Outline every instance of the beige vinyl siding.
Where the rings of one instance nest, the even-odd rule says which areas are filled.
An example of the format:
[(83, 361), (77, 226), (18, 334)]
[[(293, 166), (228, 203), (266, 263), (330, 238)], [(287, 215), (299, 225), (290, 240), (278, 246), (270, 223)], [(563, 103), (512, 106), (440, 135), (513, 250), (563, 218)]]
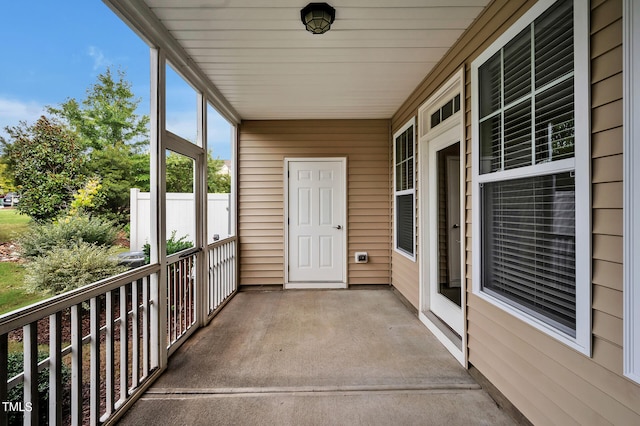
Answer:
[[(418, 308), (419, 302), (419, 265), (418, 260), (420, 251), (418, 233), (419, 221), (417, 215), (419, 200), (418, 188), (419, 176), (418, 132), (418, 124), (416, 119), (414, 127), (415, 142), (414, 149), (414, 164), (415, 182), (414, 180), (416, 217), (415, 223), (416, 241), (416, 245), (414, 254), (416, 261), (412, 260), (395, 250), (394, 230), (392, 229), (392, 234), (391, 283), (414, 307)], [(397, 123), (393, 127), (392, 134), (397, 133), (398, 129), (407, 124), (412, 117), (408, 117), (401, 123)], [(395, 171), (393, 161), (391, 161), (389, 172), (393, 184), (393, 179)], [(390, 147), (392, 151), (394, 144), (392, 139)], [(389, 152), (392, 159), (393, 159), (393, 152)], [(393, 207), (393, 190), (391, 204)], [(394, 227), (393, 218), (392, 214), (392, 228)]]
[[(466, 148), (466, 251), (468, 360), (484, 375), (519, 409), (535, 424), (640, 424), (640, 386), (622, 376), (622, 320), (623, 316), (622, 227), (622, 39), (621, 0), (593, 0), (591, 4), (591, 109), (592, 251), (592, 358), (585, 356), (477, 297), (471, 291), (472, 270), (471, 265), (471, 194), (471, 132), (470, 63), (536, 1), (494, 1), (468, 30), (442, 61), (407, 100), (392, 119), (392, 129), (398, 128), (411, 116), (417, 115), (417, 108), (461, 66), (465, 66), (466, 98), (465, 102)], [(393, 256), (392, 284), (396, 286), (396, 277), (406, 276), (397, 269), (404, 266)], [(417, 279), (410, 287), (402, 280), (402, 294), (418, 294)]]
[[(284, 190), (284, 159), (298, 157), (347, 157), (347, 280), (350, 285), (365, 284), (390, 284), (391, 217), (389, 163), (390, 124), (388, 120), (302, 120), (297, 121), (244, 121), (239, 128), (239, 193), (238, 220), (240, 255), (240, 285), (282, 285), (284, 281)], [(356, 251), (366, 251), (369, 255), (369, 264), (355, 264), (354, 256)]]
[[(392, 260), (392, 275), (391, 280), (392, 284), (415, 308), (419, 308), (419, 263), (411, 260), (401, 254), (393, 251)], [(417, 252), (416, 257), (420, 255)]]

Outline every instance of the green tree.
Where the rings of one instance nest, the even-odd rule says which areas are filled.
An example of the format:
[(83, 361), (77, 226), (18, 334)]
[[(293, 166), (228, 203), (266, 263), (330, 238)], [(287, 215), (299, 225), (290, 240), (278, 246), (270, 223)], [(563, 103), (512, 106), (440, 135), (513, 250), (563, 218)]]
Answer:
[(6, 194), (4, 193), (15, 191), (15, 186), (12, 175), (9, 171), (8, 165), (4, 163), (2, 158), (0, 158), (0, 196)]
[[(166, 162), (166, 182), (167, 192), (177, 192), (188, 193), (193, 192), (193, 162), (190, 158), (171, 152), (167, 155)], [(207, 160), (208, 168), (207, 189), (209, 193), (230, 193), (230, 175), (218, 173), (224, 164), (223, 160), (212, 157), (211, 151), (209, 151)]]
[(135, 112), (141, 100), (136, 98), (131, 90), (131, 83), (125, 79), (127, 74), (121, 70), (117, 71), (118, 80), (115, 80), (112, 71), (108, 68), (103, 74), (98, 75), (96, 83), (86, 90), (87, 96), (80, 104), (76, 99), (71, 98), (61, 104), (59, 108), (48, 107), (48, 112), (64, 119), (79, 136), (84, 145), (95, 150), (101, 150), (106, 147), (110, 147), (119, 142), (130, 148), (138, 148), (148, 144), (147, 128), (149, 123), (149, 117), (145, 115), (139, 117)]
[(100, 193), (96, 198), (97, 201), (91, 211), (122, 223), (128, 222), (129, 202), (129, 188), (138, 186), (141, 174), (148, 173), (149, 167), (143, 168), (140, 164), (143, 148), (148, 145), (148, 115), (138, 116), (135, 112), (140, 102), (131, 91), (131, 83), (127, 81), (125, 71), (118, 70), (117, 77), (108, 68), (104, 73), (99, 75), (96, 83), (87, 89), (87, 98), (80, 102), (72, 97), (57, 108), (49, 106), (48, 111), (64, 120), (77, 135), (87, 153), (86, 171), (87, 175), (99, 176), (101, 183)]
[(193, 160), (190, 158), (170, 151), (166, 158), (166, 192), (189, 193), (194, 191), (194, 168)]
[(224, 164), (224, 160), (217, 158), (213, 158), (210, 150), (208, 156), (208, 193), (231, 193), (231, 182), (230, 175), (222, 173), (220, 171)]
[(56, 217), (67, 208), (73, 197), (73, 193), (83, 186), (85, 180), (83, 147), (72, 132), (60, 123), (42, 116), (30, 127), (23, 121), (17, 126), (5, 128), (10, 140), (1, 139), (5, 160), (22, 195), (17, 207), (20, 212), (28, 215), (38, 222), (50, 220)]

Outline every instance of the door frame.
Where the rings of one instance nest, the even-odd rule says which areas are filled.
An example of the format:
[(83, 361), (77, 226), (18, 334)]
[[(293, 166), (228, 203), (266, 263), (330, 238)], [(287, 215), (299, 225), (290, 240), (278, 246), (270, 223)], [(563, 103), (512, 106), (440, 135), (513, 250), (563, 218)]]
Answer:
[[(283, 285), (284, 289), (344, 289), (348, 288), (348, 260), (347, 253), (348, 237), (347, 174), (347, 157), (286, 157), (284, 160), (283, 181), (284, 203), (283, 218), (284, 230), (284, 281)], [(291, 162), (310, 162), (314, 163), (329, 162), (337, 162), (341, 163), (342, 173), (343, 207), (342, 212), (344, 224), (341, 224), (343, 231), (343, 240), (341, 250), (341, 255), (343, 260), (342, 281), (328, 282), (289, 282), (289, 225), (288, 221), (289, 203), (289, 177), (288, 179), (289, 166)]]
[[(438, 163), (438, 153), (456, 144), (461, 144), (456, 122), (445, 127), (446, 131), (438, 132), (437, 136), (423, 138), (423, 143), (427, 145), (421, 152), (421, 156), (426, 168), (423, 178), (424, 186), (426, 191), (423, 202), (425, 206), (426, 223), (423, 233), (427, 240), (428, 245), (425, 249), (428, 256), (425, 266), (429, 265), (429, 274), (424, 276), (425, 280), (420, 282), (427, 296), (425, 305), (421, 305), (424, 310), (429, 310), (457, 333), (463, 335), (461, 312), (462, 302), (460, 307), (445, 297), (434, 300), (438, 292), (437, 288), (441, 284), (439, 279), (440, 259), (438, 251), (439, 245), (439, 224), (438, 220), (440, 201)], [(459, 185), (458, 192), (460, 210), (462, 210), (462, 189)], [(462, 278), (463, 267), (462, 262), (462, 242), (460, 248), (460, 273)], [(462, 182), (462, 170), (459, 166), (460, 185)], [(458, 328), (451, 323), (459, 321)], [(460, 219), (464, 218), (461, 211)], [(462, 279), (460, 289), (462, 294)], [(434, 305), (437, 305), (438, 313)]]
[[(462, 67), (427, 100), (418, 109), (418, 133), (419, 177), (418, 190), (419, 198), (418, 219), (419, 223), (418, 234), (420, 247), (419, 260), (419, 319), (464, 367), (468, 369), (466, 289), (466, 228), (465, 224), (466, 214), (466, 158), (465, 117), (466, 113), (464, 67)], [(430, 191), (429, 142), (448, 132), (457, 132), (460, 145), (460, 203), (461, 215), (460, 226), (461, 244), (460, 248), (461, 276), (461, 296), (462, 334), (458, 337), (447, 324), (430, 311), (430, 298), (431, 262), (433, 248), (430, 241)], [(430, 132), (430, 114), (449, 98), (460, 93), (460, 111), (454, 114), (437, 128)]]

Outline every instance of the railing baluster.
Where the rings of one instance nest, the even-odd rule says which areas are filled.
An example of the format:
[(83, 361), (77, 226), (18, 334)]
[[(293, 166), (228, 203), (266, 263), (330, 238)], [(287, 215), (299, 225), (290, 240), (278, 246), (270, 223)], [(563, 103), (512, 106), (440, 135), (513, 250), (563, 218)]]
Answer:
[(139, 328), (139, 291), (138, 280), (132, 282), (132, 316), (131, 320), (132, 326), (132, 363), (131, 374), (132, 382), (131, 384), (132, 388), (137, 388), (139, 381), (139, 351), (140, 347)]
[(215, 257), (215, 265), (216, 287), (216, 297), (215, 308), (217, 309), (221, 303), (222, 295), (223, 281), (221, 273), (221, 262), (220, 262), (222, 250), (222, 246), (216, 248)]
[(191, 278), (191, 266), (192, 258), (185, 258), (184, 261), (184, 289), (184, 323), (183, 334), (190, 325), (191, 323), (190, 313), (191, 309), (190, 297), (192, 281)]
[(105, 412), (107, 416), (111, 415), (115, 407), (115, 398), (114, 400), (115, 391), (114, 387), (115, 383), (115, 373), (114, 369), (115, 365), (114, 324), (114, 308), (113, 291), (108, 291), (105, 296), (105, 315), (106, 319), (105, 330), (105, 391), (105, 403), (106, 407)]
[(218, 266), (219, 276), (219, 281), (220, 285), (219, 292), (219, 296), (218, 307), (225, 300), (226, 294), (227, 284), (225, 267), (226, 249), (227, 245), (219, 247), (219, 252)]
[[(2, 334), (0, 337), (0, 366), (3, 366), (0, 369), (0, 402), (8, 401), (7, 395), (8, 393), (7, 385), (8, 377), (8, 371), (6, 367), (8, 364), (8, 334)], [(7, 410), (3, 408), (0, 412), (0, 426), (6, 426), (8, 422)]]
[(49, 316), (49, 408), (49, 425), (60, 425), (62, 421), (62, 363), (61, 320), (62, 316), (60, 311)]
[(197, 278), (194, 274), (195, 267), (196, 263), (196, 259), (195, 254), (189, 261), (189, 306), (190, 308), (189, 325), (190, 328), (195, 322), (195, 297), (193, 296), (197, 293), (196, 286)]
[(189, 323), (191, 327), (195, 322), (195, 298), (194, 296), (197, 291), (196, 287), (197, 277), (193, 273), (195, 269), (196, 262), (195, 255), (189, 262), (189, 278), (190, 282), (189, 291), (189, 298), (190, 314)]
[(81, 304), (71, 305), (71, 363), (72, 367), (71, 380), (71, 424), (75, 426), (82, 425), (83, 421), (82, 371), (82, 308)]
[(23, 408), (24, 420), (24, 425), (37, 425), (39, 416), (38, 397), (38, 361), (37, 322), (33, 322), (23, 327), (23, 337), (24, 369), (24, 404)]
[(143, 376), (146, 378), (149, 374), (149, 367), (150, 327), (150, 322), (149, 295), (149, 281), (147, 277), (143, 277), (143, 325)]
[(185, 317), (186, 315), (185, 297), (186, 295), (186, 260), (182, 260), (178, 262), (179, 268), (178, 272), (179, 274), (179, 285), (178, 289), (179, 295), (179, 308), (177, 312), (179, 323), (179, 328), (178, 337), (182, 336), (186, 323)]
[(225, 245), (222, 249), (222, 253), (223, 257), (222, 262), (222, 268), (221, 268), (224, 286), (222, 290), (222, 300), (226, 299), (229, 291), (229, 280), (228, 267), (229, 249), (229, 245)]
[(176, 317), (177, 301), (176, 287), (177, 283), (177, 276), (176, 274), (177, 268), (174, 264), (172, 267), (172, 279), (173, 293), (172, 295), (173, 299), (173, 303), (171, 311), (170, 310), (172, 317), (173, 335), (171, 343), (175, 342), (177, 339)]
[(120, 315), (120, 397), (119, 402), (124, 403), (128, 396), (128, 319), (127, 296), (127, 286), (126, 284), (120, 287), (120, 305), (119, 309)]
[(215, 295), (214, 310), (219, 306), (220, 302), (221, 286), (222, 282), (220, 278), (220, 267), (219, 263), (221, 247), (216, 247), (214, 254), (214, 265), (215, 287)]
[(182, 325), (183, 317), (182, 310), (183, 290), (184, 286), (183, 261), (179, 260), (177, 264), (177, 304), (176, 308), (175, 313), (177, 319), (176, 340), (178, 340), (182, 333)]
[(90, 351), (91, 355), (90, 364), (90, 424), (95, 425), (100, 423), (100, 336), (100, 323), (101, 305), (99, 297), (93, 297), (90, 301)]

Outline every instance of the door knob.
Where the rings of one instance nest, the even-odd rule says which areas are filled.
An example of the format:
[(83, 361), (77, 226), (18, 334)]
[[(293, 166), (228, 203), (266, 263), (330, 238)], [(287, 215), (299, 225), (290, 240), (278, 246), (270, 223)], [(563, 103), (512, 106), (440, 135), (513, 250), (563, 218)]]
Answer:
[(459, 225), (457, 224), (455, 224), (451, 227), (454, 229), (458, 229), (459, 227)]
[(340, 230), (341, 229), (342, 229), (341, 225), (338, 225), (333, 228)]

